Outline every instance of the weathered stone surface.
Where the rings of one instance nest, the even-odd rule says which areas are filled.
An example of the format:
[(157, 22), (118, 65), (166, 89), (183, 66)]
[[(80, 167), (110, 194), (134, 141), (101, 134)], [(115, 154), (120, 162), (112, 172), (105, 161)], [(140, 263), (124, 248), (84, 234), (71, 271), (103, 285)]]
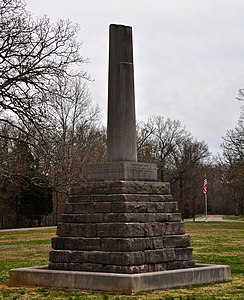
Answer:
[(148, 208), (149, 204), (144, 202), (143, 203), (131, 202), (113, 202), (112, 205), (111, 209), (113, 213), (143, 213), (148, 212)]
[(88, 181), (94, 181), (115, 180), (125, 180), (148, 181), (157, 181), (157, 168), (156, 164), (148, 163), (143, 163), (127, 161), (113, 161), (97, 164), (92, 164), (88, 165), (86, 177)]
[(59, 250), (53, 250), (49, 252), (49, 260), (53, 262), (54, 263), (60, 263), (58, 262), (66, 263), (70, 263), (72, 261), (71, 258), (71, 251)]
[[(77, 200), (72, 202), (78, 202), (79, 197), (81, 197), (81, 201), (102, 202), (153, 202), (175, 202), (170, 194), (163, 195), (157, 194), (145, 194), (141, 193), (133, 194), (135, 193), (129, 194), (122, 194), (116, 193), (118, 194), (93, 194), (89, 196), (89, 200), (88, 201), (88, 196), (75, 196), (73, 197)], [(85, 200), (83, 200), (83, 197), (85, 197)], [(73, 198), (72, 196), (71, 199)]]
[[(68, 214), (62, 214), (61, 219), (61, 223), (100, 223), (105, 222), (103, 223), (126, 222), (139, 222), (143, 223), (150, 222), (177, 222), (177, 221), (181, 222), (181, 213), (151, 213), (144, 212), (140, 213), (120, 212), (116, 212), (112, 213), (108, 212), (107, 213), (103, 212), (99, 212), (95, 211), (97, 212), (83, 214), (79, 213), (75, 214), (76, 213)], [(120, 205), (120, 210), (126, 210), (125, 206), (130, 210), (137, 211), (137, 207), (129, 205), (122, 205), (122, 209)], [(102, 207), (97, 210), (106, 210), (107, 207), (103, 208)], [(116, 205), (116, 211), (118, 208)], [(144, 210), (145, 206), (142, 210)]]
[(148, 267), (148, 272), (154, 272), (165, 271), (166, 269), (166, 263), (159, 263), (155, 264), (149, 264)]
[(132, 251), (143, 251), (143, 250), (147, 249), (147, 240), (149, 239), (141, 238), (107, 238), (105, 239), (101, 239), (101, 250), (106, 251)]
[[(91, 201), (98, 202), (112, 202), (110, 203), (117, 202), (149, 202), (150, 200), (150, 196), (147, 194), (98, 194), (96, 195), (91, 195)], [(158, 202), (160, 202), (160, 198), (159, 197)]]
[(158, 236), (162, 236), (163, 232), (165, 232), (165, 225), (164, 223), (152, 222), (150, 223), (148, 223), (144, 225), (144, 235), (149, 237)]
[(155, 194), (150, 194), (149, 197), (149, 201), (154, 202), (172, 202), (173, 200), (173, 198), (171, 194), (167, 194), (163, 195), (158, 194), (154, 195)]
[(69, 203), (75, 203), (86, 202), (90, 202), (91, 200), (91, 195), (77, 195), (69, 194), (67, 201)]
[(192, 260), (192, 248), (176, 248), (175, 251), (175, 260), (180, 260), (185, 261)]
[(80, 213), (91, 212), (95, 212), (95, 207), (94, 203), (90, 202), (83, 202), (79, 203), (66, 203), (65, 208), (65, 213), (69, 214), (70, 213)]
[(63, 263), (56, 263), (53, 262), (49, 263), (49, 264), (48, 268), (54, 270), (64, 270), (77, 271), (81, 271), (82, 269), (82, 264), (78, 263), (67, 263), (61, 262)]
[(150, 249), (160, 249), (165, 248), (164, 243), (164, 241), (162, 237), (161, 236), (157, 238), (153, 238), (153, 247)]
[(94, 250), (98, 251), (101, 250), (101, 239), (99, 238), (84, 238), (76, 237), (78, 238), (72, 237), (56, 237), (52, 238), (52, 248), (56, 250), (62, 250), (60, 249), (67, 250), (90, 250), (90, 251)]
[(171, 236), (164, 236), (163, 239), (165, 248), (166, 247), (172, 247), (176, 248), (177, 247), (186, 247), (190, 246), (190, 235), (179, 235), (175, 236), (173, 235)]
[(124, 266), (131, 265), (140, 265), (145, 263), (145, 254), (143, 251), (131, 252), (106, 252), (102, 251), (96, 252), (95, 251), (89, 253), (89, 257), (88, 258), (90, 263), (97, 263), (107, 265), (117, 265), (121, 266), (126, 265)]
[(61, 217), (61, 222), (64, 223), (100, 223), (104, 221), (104, 214), (102, 213), (95, 213), (77, 214), (73, 213), (71, 214), (62, 214)]
[(74, 263), (85, 263), (89, 261), (90, 250), (89, 252), (87, 251), (72, 251), (71, 256), (71, 262)]
[(184, 234), (185, 230), (184, 229), (184, 223), (182, 222), (166, 222), (164, 223), (165, 227), (165, 232), (164, 230), (163, 235), (171, 235)]
[(103, 272), (110, 273), (129, 274), (144, 273), (149, 271), (149, 266), (147, 265), (139, 265), (123, 266), (111, 265), (107, 265), (102, 268)]
[[(173, 201), (172, 197), (169, 193), (169, 187), (167, 183), (143, 182), (126, 182), (122, 181), (110, 182), (101, 182), (82, 184), (82, 189), (73, 190), (74, 194), (69, 197), (65, 212), (62, 216), (62, 222), (58, 225), (57, 236), (52, 239), (53, 250), (50, 254), (50, 267), (57, 268), (66, 268), (73, 270), (104, 272), (112, 272), (133, 274), (139, 272), (159, 271), (169, 268), (175, 268), (176, 264), (168, 264), (176, 261), (181, 262), (180, 266), (186, 265), (187, 260), (192, 261), (192, 251), (184, 248), (190, 246), (190, 240), (184, 233), (184, 225), (178, 212), (177, 202)], [(89, 196), (87, 192), (92, 192)]]
[(82, 236), (87, 237), (96, 237), (97, 233), (96, 228), (96, 224), (92, 224), (66, 223), (59, 223), (58, 226), (57, 231), (57, 235), (63, 237), (78, 237)]
[(100, 264), (95, 264), (87, 262), (88, 263), (84, 263), (81, 265), (81, 269), (80, 269), (81, 271), (94, 272), (104, 272), (104, 265)]
[(182, 221), (181, 214), (179, 213), (156, 213), (158, 214), (153, 214), (155, 217), (155, 221), (160, 222), (175, 222), (179, 221), (180, 222)]
[(107, 213), (111, 212), (111, 208), (112, 204), (111, 202), (97, 202), (99, 203), (95, 203), (95, 212), (98, 212)]
[(145, 251), (145, 257), (146, 263), (160, 263), (164, 262), (173, 261), (175, 258), (175, 254), (174, 249), (168, 248), (166, 249), (148, 250)]
[(97, 224), (97, 236), (102, 237), (141, 237), (145, 235), (145, 225), (140, 223), (104, 223), (100, 224)]
[(109, 36), (109, 63), (108, 96), (108, 113), (107, 136), (107, 161), (137, 161), (136, 132), (135, 109), (134, 78), (133, 53), (132, 36), (132, 28), (128, 26), (116, 25), (110, 25)]
[(175, 261), (167, 262), (166, 265), (166, 270), (173, 270), (180, 269), (191, 268), (195, 266), (195, 265), (194, 261), (190, 260), (186, 261)]
[(81, 183), (77, 185), (72, 186), (70, 190), (70, 194), (74, 196), (81, 195), (107, 194), (153, 194), (166, 195), (170, 194), (170, 187), (169, 183), (165, 182), (157, 182), (135, 181), (123, 181), (117, 180), (119, 181), (109, 181), (93, 182)]

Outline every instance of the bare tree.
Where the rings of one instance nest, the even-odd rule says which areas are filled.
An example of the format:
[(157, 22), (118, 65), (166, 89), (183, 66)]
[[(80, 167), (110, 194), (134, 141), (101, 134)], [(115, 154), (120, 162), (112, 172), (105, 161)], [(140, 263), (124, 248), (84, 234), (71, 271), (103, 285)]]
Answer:
[(164, 178), (164, 172), (167, 165), (168, 160), (170, 156), (174, 151), (176, 147), (182, 143), (190, 135), (178, 120), (165, 119), (163, 116), (155, 116), (148, 119), (147, 123), (142, 124), (140, 134), (138, 140), (138, 155), (141, 160), (145, 160), (145, 156), (143, 159), (143, 153), (147, 153), (151, 151), (151, 154), (154, 162), (158, 164), (160, 169), (161, 179), (163, 182)]
[[(17, 128), (24, 133), (28, 132), (29, 126), (44, 124), (47, 110), (48, 99), (43, 96), (49, 89), (53, 85), (60, 81), (60, 78), (70, 78), (79, 74), (82, 78), (87, 78), (87, 74), (81, 70), (80, 65), (86, 61), (79, 53), (80, 46), (76, 39), (78, 30), (77, 26), (72, 24), (69, 20), (57, 22), (53, 25), (46, 16), (35, 19), (27, 12), (24, 0), (2, 0), (0, 4), (0, 122), (5, 122)], [(59, 97), (65, 97), (65, 94), (60, 94)]]
[(170, 157), (171, 163), (171, 171), (169, 171), (169, 177), (171, 185), (174, 191), (177, 196), (179, 207), (181, 211), (189, 215), (190, 211), (194, 211), (195, 201), (196, 197), (198, 196), (199, 188), (202, 189), (203, 167), (206, 160), (209, 156), (208, 146), (203, 142), (199, 142), (195, 140), (191, 137), (189, 137), (185, 140), (175, 148)]

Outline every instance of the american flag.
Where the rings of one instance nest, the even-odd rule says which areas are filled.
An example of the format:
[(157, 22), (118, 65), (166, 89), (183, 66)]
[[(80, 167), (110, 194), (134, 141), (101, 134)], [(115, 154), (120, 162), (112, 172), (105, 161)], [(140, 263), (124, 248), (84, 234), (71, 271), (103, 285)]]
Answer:
[(205, 177), (203, 184), (203, 190), (204, 194), (207, 194), (207, 183), (208, 185), (206, 174)]

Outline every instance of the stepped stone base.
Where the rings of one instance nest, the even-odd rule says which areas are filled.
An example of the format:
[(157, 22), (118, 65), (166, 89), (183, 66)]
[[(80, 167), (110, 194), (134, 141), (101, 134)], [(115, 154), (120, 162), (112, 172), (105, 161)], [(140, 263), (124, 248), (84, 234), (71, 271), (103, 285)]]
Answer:
[(59, 288), (78, 289), (92, 291), (98, 291), (129, 294), (157, 290), (188, 286), (190, 285), (211, 283), (227, 281), (231, 279), (230, 266), (206, 265), (197, 265), (193, 268), (183, 269), (179, 270), (165, 271), (135, 274), (102, 273), (73, 271), (51, 270), (46, 267), (41, 267), (14, 269), (10, 271), (10, 286), (17, 286), (46, 287)]
[(61, 217), (61, 221), (57, 229), (57, 236), (52, 239), (52, 250), (50, 254), (50, 269), (59, 270), (82, 271), (130, 274), (152, 272), (165, 270), (180, 269), (193, 267), (192, 252), (189, 235), (185, 235), (181, 214), (177, 212), (177, 204), (170, 194), (169, 183), (140, 181), (100, 181), (98, 182), (88, 182), (72, 188), (65, 208), (65, 212)]
[(192, 250), (190, 246), (190, 236), (185, 234), (181, 215), (177, 210), (177, 204), (172, 198), (168, 183), (141, 181), (117, 181), (110, 181), (88, 182), (71, 188), (62, 221), (57, 227), (57, 236), (52, 238), (52, 250), (50, 254), (50, 266), (41, 267), (14, 269), (10, 271), (10, 286), (33, 286), (76, 289), (128, 294), (186, 286), (196, 284), (202, 284), (226, 281), (231, 279), (230, 267), (226, 266), (202, 265), (195, 265), (192, 259)]

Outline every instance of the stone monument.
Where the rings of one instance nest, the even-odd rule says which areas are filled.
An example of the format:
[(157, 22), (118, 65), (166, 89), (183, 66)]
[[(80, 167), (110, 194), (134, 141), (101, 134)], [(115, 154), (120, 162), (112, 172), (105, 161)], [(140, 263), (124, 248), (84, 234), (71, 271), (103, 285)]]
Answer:
[(157, 165), (137, 162), (136, 133), (132, 36), (132, 28), (119, 25), (110, 25), (108, 110), (107, 145), (107, 163), (91, 165), (88, 169), (87, 176), (88, 182), (71, 188), (65, 212), (62, 216), (62, 222), (58, 224), (57, 237), (52, 239), (53, 251), (50, 252), (50, 261), (49, 268), (56, 269), (118, 273), (139, 273), (193, 267), (192, 252), (189, 236), (184, 234), (184, 225), (181, 219), (181, 214), (177, 212), (177, 204), (171, 197), (168, 183), (157, 182)]
[(177, 203), (171, 196), (169, 183), (157, 181), (157, 165), (137, 162), (135, 109), (132, 28), (127, 26), (117, 25), (110, 25), (109, 54), (108, 120), (107, 139), (107, 163), (89, 165), (87, 173), (87, 182), (79, 183), (71, 188), (65, 209), (57, 228), (57, 236), (52, 238), (52, 248), (49, 266), (29, 269), (11, 270), (11, 284), (23, 284), (45, 286), (75, 288), (129, 293), (211, 282), (228, 280), (231, 272), (227, 266), (196, 265), (192, 259), (192, 248), (190, 248), (190, 236), (185, 234), (184, 227), (180, 214), (177, 209)]

